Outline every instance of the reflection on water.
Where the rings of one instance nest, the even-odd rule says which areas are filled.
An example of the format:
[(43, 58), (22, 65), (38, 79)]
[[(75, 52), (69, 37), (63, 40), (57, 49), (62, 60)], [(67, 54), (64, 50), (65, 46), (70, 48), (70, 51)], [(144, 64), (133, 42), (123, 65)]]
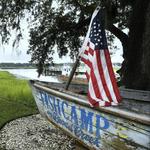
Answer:
[(41, 75), (38, 79), (38, 74), (36, 70), (37, 69), (0, 69), (2, 71), (7, 71), (16, 76), (19, 78), (30, 79), (43, 81), (52, 82), (61, 82), (56, 78), (58, 77), (52, 76), (45, 76)]

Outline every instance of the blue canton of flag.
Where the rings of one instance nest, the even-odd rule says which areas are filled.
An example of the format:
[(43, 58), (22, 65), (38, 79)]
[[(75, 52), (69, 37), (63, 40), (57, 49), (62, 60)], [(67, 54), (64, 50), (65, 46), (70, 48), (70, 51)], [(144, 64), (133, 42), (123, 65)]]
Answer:
[(91, 28), (90, 34), (89, 38), (90, 36), (90, 40), (94, 45), (95, 43), (95, 50), (100, 49), (98, 50), (103, 49), (107, 49), (107, 42), (105, 34), (105, 32), (104, 28), (100, 19), (101, 15), (100, 10), (97, 15), (99, 17), (95, 17), (93, 20)]

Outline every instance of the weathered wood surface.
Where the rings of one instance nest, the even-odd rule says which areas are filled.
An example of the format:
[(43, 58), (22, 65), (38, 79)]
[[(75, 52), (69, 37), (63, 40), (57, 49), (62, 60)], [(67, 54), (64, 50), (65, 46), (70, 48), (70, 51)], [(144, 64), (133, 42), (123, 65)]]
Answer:
[(141, 113), (137, 114), (133, 111), (129, 111), (125, 109), (118, 109), (118, 107), (100, 108), (95, 109), (90, 107), (87, 101), (82, 97), (76, 94), (67, 94), (60, 91), (51, 89), (47, 87), (44, 87), (38, 84), (34, 84), (34, 88), (32, 85), (33, 94), (40, 112), (50, 121), (61, 128), (66, 132), (78, 140), (91, 149), (114, 150), (118, 150), (122, 149), (127, 150), (133, 149), (140, 150), (148, 150), (150, 146), (150, 120), (149, 116)]
[[(123, 99), (121, 104), (119, 104), (118, 108), (134, 111), (134, 112), (139, 113), (150, 115), (150, 91), (145, 91), (135, 90), (120, 88), (120, 92)], [(86, 95), (88, 90), (88, 86), (87, 85), (75, 84), (70, 84), (69, 89), (74, 92), (79, 94)], [(50, 83), (42, 82), (44, 83), (39, 82), (38, 84), (45, 87), (52, 88), (58, 90), (64, 91), (66, 84), (67, 83)], [(66, 92), (69, 93), (69, 91)], [(85, 99), (86, 101), (86, 98)]]

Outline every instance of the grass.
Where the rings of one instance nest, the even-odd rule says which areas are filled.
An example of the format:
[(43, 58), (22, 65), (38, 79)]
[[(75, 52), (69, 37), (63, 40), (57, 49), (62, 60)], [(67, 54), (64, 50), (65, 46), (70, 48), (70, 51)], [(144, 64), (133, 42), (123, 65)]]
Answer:
[(28, 84), (28, 81), (20, 79), (18, 79), (14, 76), (5, 71), (0, 71), (0, 129), (8, 122), (15, 119), (23, 116), (27, 116), (32, 114), (36, 114), (38, 111), (32, 95), (31, 90)]

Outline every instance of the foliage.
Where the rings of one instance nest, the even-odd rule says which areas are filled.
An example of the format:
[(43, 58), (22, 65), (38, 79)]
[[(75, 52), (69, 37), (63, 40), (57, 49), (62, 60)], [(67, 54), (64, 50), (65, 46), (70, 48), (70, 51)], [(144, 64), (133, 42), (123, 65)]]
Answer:
[[(102, 5), (100, 6), (106, 8), (109, 15), (108, 18), (114, 23), (118, 23), (119, 28), (122, 29), (128, 27), (128, 20), (131, 9), (128, 5), (124, 3), (120, 0), (115, 0), (111, 1), (109, 0), (105, 1), (101, 0), (97, 1), (98, 0), (90, 0), (86, 1), (82, 0), (59, 0), (55, 1), (51, 0), (42, 0), (38, 1), (30, 0), (25, 0), (21, 1), (15, 0), (5, 0), (0, 2), (1, 13), (0, 14), (0, 30), (2, 39), (2, 43), (7, 43), (11, 34), (10, 32), (12, 29), (17, 31), (17, 37), (13, 44), (17, 44), (22, 37), (21, 28), (21, 20), (25, 18), (25, 16), (28, 21), (30, 26), (30, 44), (28, 52), (32, 56), (31, 61), (38, 64), (39, 72), (40, 74), (42, 71), (42, 67), (46, 64), (50, 63), (53, 59), (52, 56), (54, 52), (54, 46), (57, 45), (57, 50), (60, 57), (70, 52), (70, 57), (73, 58), (77, 57), (79, 47), (81, 46), (83, 37), (85, 36), (92, 12), (96, 7), (98, 5)], [(111, 34), (109, 40), (110, 41), (109, 45), (113, 40), (114, 36)], [(57, 1), (58, 5), (55, 5)]]
[(35, 64), (27, 63), (0, 63), (0, 68), (3, 69), (17, 69), (15, 68), (20, 69), (20, 68), (23, 69), (32, 69), (36, 68), (36, 65)]
[(27, 83), (27, 81), (23, 80), (17, 79), (12, 75), (7, 72), (2, 72), (1, 70), (0, 75), (0, 104), (1, 102), (0, 109), (1, 110), (0, 117), (0, 128), (7, 122), (11, 120), (19, 117), (28, 115), (32, 114), (37, 113), (37, 109), (30, 89)]
[[(145, 53), (142, 45), (143, 44), (139, 42), (140, 46), (132, 47), (132, 45), (136, 45), (134, 39), (138, 38), (137, 41), (143, 41), (143, 35), (145, 26), (141, 24), (145, 21), (145, 17), (148, 12), (149, 0), (82, 0), (36, 0), (38, 1), (32, 0), (4, 0), (0, 2), (0, 31), (2, 43), (7, 43), (11, 34), (11, 29), (16, 30), (17, 34), (16, 39), (14, 42), (14, 46), (22, 38), (21, 27), (21, 20), (26, 18), (29, 24), (30, 37), (28, 54), (32, 55), (31, 62), (37, 64), (39, 75), (43, 72), (43, 67), (47, 65), (53, 61), (53, 54), (56, 49), (60, 57), (70, 52), (70, 57), (75, 58), (78, 54), (78, 49), (80, 48), (83, 39), (86, 34), (87, 29), (93, 12), (95, 8), (99, 5), (103, 9), (104, 15), (103, 21), (105, 22), (105, 28), (110, 32), (108, 36), (109, 42), (107, 43), (111, 46), (115, 35), (121, 41), (123, 48), (123, 53), (124, 61), (120, 72), (123, 83), (125, 86), (133, 88), (145, 88), (144, 85), (145, 81), (137, 83), (139, 77), (140, 76), (143, 76), (143, 81), (146, 76), (150, 83), (149, 72), (143, 70), (144, 64), (148, 64), (149, 58), (145, 58), (149, 53), (147, 49)], [(125, 34), (122, 30), (126, 28), (130, 29), (129, 30), (129, 35)], [(132, 54), (139, 57), (135, 57), (133, 66)], [(140, 67), (138, 69), (134, 69), (136, 65)], [(139, 12), (139, 16), (134, 16), (138, 13), (135, 12)], [(135, 84), (131, 85), (130, 82), (135, 82)], [(138, 32), (142, 28), (142, 32)], [(150, 68), (149, 64), (146, 68)], [(146, 62), (142, 59), (148, 60)], [(146, 30), (150, 30), (147, 27)], [(137, 20), (138, 24), (135, 23)], [(138, 25), (139, 29), (137, 31)], [(139, 76), (135, 76), (138, 74)], [(142, 84), (142, 86), (138, 85)], [(136, 48), (133, 50), (131, 49)]]

